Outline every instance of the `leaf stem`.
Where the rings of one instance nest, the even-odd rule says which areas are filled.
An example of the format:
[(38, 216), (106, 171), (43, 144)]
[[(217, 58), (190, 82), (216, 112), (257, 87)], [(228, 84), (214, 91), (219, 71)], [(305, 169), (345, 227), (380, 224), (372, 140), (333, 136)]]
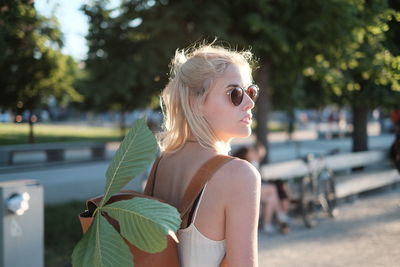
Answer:
[(92, 216), (94, 218), (96, 214), (101, 208), (102, 207), (97, 207), (94, 212)]

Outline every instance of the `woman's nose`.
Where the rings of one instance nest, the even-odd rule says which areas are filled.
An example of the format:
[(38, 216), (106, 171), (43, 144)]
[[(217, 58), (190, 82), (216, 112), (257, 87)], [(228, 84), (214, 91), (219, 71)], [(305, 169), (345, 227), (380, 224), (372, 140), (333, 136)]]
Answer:
[(245, 103), (243, 107), (245, 111), (246, 110), (249, 110), (253, 108), (254, 108), (255, 104), (253, 100), (246, 94), (244, 96), (243, 102)]

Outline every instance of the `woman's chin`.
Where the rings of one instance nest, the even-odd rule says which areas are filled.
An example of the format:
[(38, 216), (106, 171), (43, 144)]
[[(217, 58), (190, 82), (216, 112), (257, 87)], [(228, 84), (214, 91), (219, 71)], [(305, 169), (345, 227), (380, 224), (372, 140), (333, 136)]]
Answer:
[(242, 131), (238, 132), (236, 136), (236, 138), (246, 138), (250, 136), (252, 132), (251, 128), (249, 127), (250, 128), (242, 129)]
[(235, 131), (226, 132), (225, 134), (217, 135), (218, 137), (219, 135), (219, 140), (223, 140), (225, 142), (230, 142), (230, 140), (237, 138), (246, 138), (250, 136), (252, 132), (251, 127), (244, 127), (242, 128), (233, 130)]

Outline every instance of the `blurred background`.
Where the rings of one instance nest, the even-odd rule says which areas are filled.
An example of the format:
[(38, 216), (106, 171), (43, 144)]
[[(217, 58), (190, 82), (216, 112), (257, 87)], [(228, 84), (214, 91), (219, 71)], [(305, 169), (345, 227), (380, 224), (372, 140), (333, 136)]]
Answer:
[[(224, 0), (95, 0), (91, 1), (31, 0), (2, 0), (0, 5), (0, 152), (5, 150), (0, 169), (0, 180), (37, 179), (44, 187), (44, 253), (46, 266), (68, 266), (73, 247), (81, 236), (77, 214), (85, 209), (84, 200), (102, 192), (104, 184), (104, 174), (110, 160), (126, 132), (136, 119), (145, 116), (151, 129), (156, 132), (161, 129), (162, 116), (159, 104), (159, 94), (168, 81), (169, 63), (177, 48), (184, 48), (196, 42), (210, 42), (236, 49), (250, 49), (258, 59), (253, 76), (261, 91), (254, 112), (253, 135), (247, 139), (234, 141), (232, 149), (258, 141), (267, 149), (261, 165), (298, 159), (308, 153), (324, 153), (336, 147), (341, 154), (375, 150), (388, 151), (400, 126), (400, 0), (328, 0), (324, 1)], [(260, 254), (260, 266), (269, 266), (268, 258), (276, 256), (275, 266), (287, 266), (277, 260), (283, 257), (271, 247), (262, 246), (270, 241), (261, 237)], [(131, 184), (134, 189), (139, 189), (146, 175)], [(297, 263), (288, 266), (310, 266), (297, 257)], [(339, 262), (315, 266), (341, 266), (348, 261)], [(395, 233), (400, 234), (398, 214), (395, 220)], [(46, 153), (61, 142), (55, 154)], [(275, 238), (274, 242), (284, 245), (285, 239)], [(397, 190), (394, 205), (398, 209)], [(375, 265), (348, 265), (353, 266), (379, 266)]]

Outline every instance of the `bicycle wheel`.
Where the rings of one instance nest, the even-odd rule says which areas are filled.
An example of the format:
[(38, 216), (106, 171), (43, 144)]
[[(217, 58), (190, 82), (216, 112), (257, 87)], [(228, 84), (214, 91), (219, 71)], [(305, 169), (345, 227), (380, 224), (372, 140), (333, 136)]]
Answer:
[(335, 187), (335, 183), (334, 178), (330, 173), (325, 179), (321, 180), (322, 188), (322, 195), (324, 199), (320, 201), (322, 206), (324, 210), (329, 216), (333, 218), (337, 215), (337, 201)]
[(336, 199), (335, 180), (332, 174), (329, 170), (325, 168), (321, 172), (318, 178), (319, 183), (318, 194), (318, 199), (321, 204), (323, 210), (331, 217), (334, 218), (337, 212), (336, 207)]
[(304, 223), (306, 227), (311, 228), (315, 226), (316, 224), (316, 215), (317, 209), (315, 201), (314, 187), (313, 180), (309, 177), (304, 177), (300, 185), (300, 210), (302, 217)]

